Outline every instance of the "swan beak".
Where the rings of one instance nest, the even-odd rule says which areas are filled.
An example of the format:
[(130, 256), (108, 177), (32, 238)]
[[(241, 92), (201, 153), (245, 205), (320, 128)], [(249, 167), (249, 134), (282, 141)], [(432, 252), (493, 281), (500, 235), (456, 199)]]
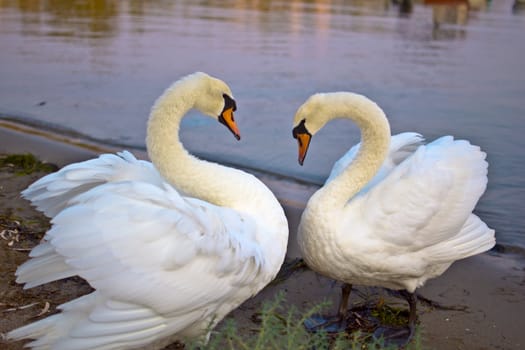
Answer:
[(241, 136), (237, 126), (234, 119), (234, 115), (233, 112), (234, 108), (230, 107), (232, 108), (225, 108), (218, 118), (219, 122), (220, 122), (226, 126), (234, 135), (237, 140), (240, 140)]
[(311, 139), (311, 135), (308, 133), (299, 133), (295, 135), (298, 143), (298, 161), (301, 166), (303, 165), (309, 146)]

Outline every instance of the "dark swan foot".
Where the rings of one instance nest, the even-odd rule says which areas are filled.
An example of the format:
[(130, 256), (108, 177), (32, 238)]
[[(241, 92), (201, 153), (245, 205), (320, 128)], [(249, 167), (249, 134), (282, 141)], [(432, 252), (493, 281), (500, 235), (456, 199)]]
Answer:
[[(372, 336), (377, 339), (384, 342), (386, 346), (406, 347), (414, 337), (417, 318), (416, 310), (417, 300), (415, 293), (411, 293), (403, 290), (395, 293), (407, 300), (409, 306), (408, 315), (408, 324), (405, 326), (399, 324), (399, 316), (404, 317), (399, 314), (399, 311), (392, 313), (393, 309), (385, 305), (381, 302), (378, 304), (364, 303), (353, 307), (349, 310), (347, 309), (348, 299), (351, 289), (351, 285), (345, 283), (342, 287), (342, 293), (337, 315), (328, 317), (320, 315), (315, 315), (305, 320), (304, 325), (306, 329), (310, 332), (324, 331), (328, 333), (338, 333), (343, 332), (352, 333), (356, 330)], [(389, 321), (395, 321), (391, 324)], [(384, 323), (390, 323), (388, 326)], [(406, 323), (402, 321), (401, 324)]]
[(344, 332), (348, 326), (347, 322), (346, 317), (341, 317), (340, 315), (332, 316), (313, 315), (313, 316), (305, 320), (304, 323), (305, 328), (310, 332), (316, 332), (322, 330), (329, 333), (335, 333)]
[(375, 338), (384, 340), (387, 345), (396, 345), (400, 347), (404, 347), (410, 343), (415, 334), (415, 329), (417, 317), (416, 311), (417, 301), (417, 297), (415, 293), (411, 293), (405, 290), (398, 291), (397, 293), (407, 301), (409, 305), (409, 310), (408, 325), (405, 327), (388, 326), (382, 325), (375, 330), (373, 334)]
[(374, 338), (383, 340), (385, 345), (389, 346), (394, 345), (398, 347), (402, 348), (408, 345), (414, 336), (415, 332), (414, 327), (406, 326), (408, 327), (379, 326), (373, 333)]
[(345, 331), (348, 325), (347, 318), (347, 309), (349, 296), (352, 288), (351, 284), (343, 284), (341, 288), (341, 297), (338, 309), (338, 312), (336, 316), (330, 316), (328, 317), (320, 315), (314, 315), (304, 321), (305, 328), (310, 332), (314, 332), (318, 331), (323, 330), (329, 333), (334, 333), (341, 332)]

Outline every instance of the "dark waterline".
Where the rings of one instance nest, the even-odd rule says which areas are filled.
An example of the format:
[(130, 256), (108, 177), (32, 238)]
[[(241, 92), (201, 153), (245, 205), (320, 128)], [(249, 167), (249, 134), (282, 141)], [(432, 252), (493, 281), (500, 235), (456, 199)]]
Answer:
[(189, 149), (212, 159), (251, 167), (320, 184), (329, 171), (333, 162), (358, 140), (358, 129), (340, 120), (331, 124), (316, 136), (304, 168), (297, 165), (295, 141), (291, 137), (291, 120), (296, 109), (310, 94), (320, 91), (350, 90), (368, 95), (384, 108), (391, 121), (393, 133), (417, 130), (429, 140), (447, 134), (468, 139), (487, 152), (490, 164), (488, 189), (477, 208), (477, 213), (495, 229), (499, 243), (525, 248), (525, 217), (522, 213), (525, 196), (525, 158), (521, 155), (524, 148), (525, 86), (525, 12), (512, 1), (471, 1), (470, 7), (463, 5), (431, 6), (417, 1), (403, 14), (402, 8), (386, 0), (350, 1), (270, 1), (249, 2), (228, 1), (79, 1), (2, 1), (0, 5), (0, 112), (15, 116), (25, 116), (47, 125), (53, 125), (114, 143), (144, 147), (146, 117), (152, 102), (174, 80), (193, 71), (202, 70), (226, 80), (234, 92), (238, 106), (237, 118), (243, 139), (238, 143), (220, 126), (205, 117), (195, 116), (184, 120), (182, 139)]

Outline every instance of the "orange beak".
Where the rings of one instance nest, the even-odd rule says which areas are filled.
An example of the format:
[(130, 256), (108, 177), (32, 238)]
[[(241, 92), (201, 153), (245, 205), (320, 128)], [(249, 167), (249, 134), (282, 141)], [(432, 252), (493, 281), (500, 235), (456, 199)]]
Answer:
[(302, 166), (308, 150), (311, 139), (311, 135), (308, 133), (298, 133), (296, 136), (298, 144), (298, 161), (301, 166)]
[(234, 135), (237, 140), (240, 140), (240, 133), (234, 119), (233, 108), (231, 107), (232, 108), (227, 108), (223, 110), (223, 111), (219, 117), (218, 120), (228, 128)]

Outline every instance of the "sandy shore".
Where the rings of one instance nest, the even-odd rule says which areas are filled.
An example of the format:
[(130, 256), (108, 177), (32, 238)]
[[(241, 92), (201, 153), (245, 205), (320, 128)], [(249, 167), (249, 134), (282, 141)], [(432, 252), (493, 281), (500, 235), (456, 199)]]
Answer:
[[(488, 253), (457, 262), (442, 276), (429, 282), (418, 293), (440, 304), (462, 310), (436, 309), (419, 304), (418, 314), (421, 326), (424, 349), (525, 349), (525, 260), (521, 257), (508, 254)], [(89, 291), (89, 287), (79, 279), (71, 279), (57, 282), (25, 291), (15, 283), (13, 274), (17, 266), (27, 258), (28, 250), (38, 242), (46, 227), (45, 218), (30, 207), (28, 203), (20, 198), (19, 192), (43, 173), (37, 173), (21, 177), (0, 169), (0, 219), (15, 213), (29, 222), (25, 228), (26, 235), (17, 242), (12, 239), (0, 239), (0, 333), (4, 333), (16, 327), (34, 320), (40, 314), (49, 314), (58, 304)], [(33, 153), (41, 159), (62, 166), (71, 162), (92, 158), (100, 153), (116, 151), (111, 147), (84, 142), (0, 120), (0, 154), (11, 153)], [(242, 330), (250, 328), (252, 317), (264, 300), (272, 299), (278, 290), (285, 291), (288, 303), (292, 303), (302, 310), (324, 300), (331, 300), (335, 305), (339, 294), (338, 286), (308, 270), (300, 270), (278, 283), (270, 285), (258, 295), (245, 303), (229, 316), (238, 320)], [(306, 201), (316, 188), (260, 174), (256, 174), (273, 190), (283, 205), (289, 219), (291, 237), (288, 253), (290, 259), (298, 257), (298, 252), (295, 242), (295, 232), (300, 215)], [(22, 343), (14, 343), (0, 340), (0, 349), (22, 349)], [(352, 293), (351, 302), (357, 302), (357, 293)], [(144, 152), (133, 152), (139, 157), (145, 158)], [(365, 294), (370, 290), (358, 289)]]

